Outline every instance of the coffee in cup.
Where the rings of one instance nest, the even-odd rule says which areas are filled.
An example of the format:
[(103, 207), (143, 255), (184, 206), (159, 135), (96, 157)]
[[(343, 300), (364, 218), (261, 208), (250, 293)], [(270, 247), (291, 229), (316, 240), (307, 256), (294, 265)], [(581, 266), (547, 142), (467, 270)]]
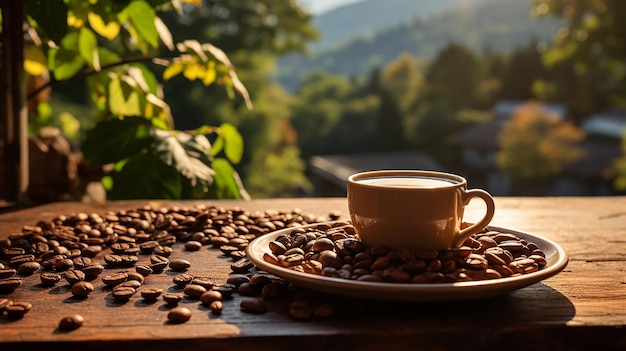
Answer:
[[(363, 172), (351, 175), (347, 182), (347, 194), (349, 211), (352, 222), (362, 241), (366, 244), (374, 246), (386, 246), (394, 248), (431, 249), (446, 249), (458, 247), (470, 236), (483, 230), (492, 219), (495, 209), (494, 201), (490, 194), (483, 190), (477, 189), (468, 190), (466, 179), (458, 175), (440, 172), (409, 170), (387, 170)], [(474, 198), (480, 198), (486, 203), (486, 213), (480, 220), (462, 229), (465, 206)]]

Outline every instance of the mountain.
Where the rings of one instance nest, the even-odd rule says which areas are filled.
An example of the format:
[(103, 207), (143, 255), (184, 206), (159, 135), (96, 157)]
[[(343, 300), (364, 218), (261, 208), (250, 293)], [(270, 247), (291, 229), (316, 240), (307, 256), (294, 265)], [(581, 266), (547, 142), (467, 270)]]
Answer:
[(385, 0), (366, 0), (356, 3), (342, 6), (313, 18), (313, 24), (321, 31), (321, 40), (311, 45), (312, 50), (317, 52), (329, 49), (341, 44), (347, 40), (359, 36), (367, 36), (390, 27), (415, 19), (425, 19), (431, 16), (440, 14), (455, 8), (473, 6), (485, 2), (485, 0)]
[[(276, 79), (289, 90), (295, 89), (303, 75), (315, 69), (324, 69), (334, 74), (349, 77), (367, 75), (373, 68), (382, 66), (394, 59), (402, 52), (408, 52), (417, 57), (432, 59), (442, 47), (451, 42), (462, 43), (479, 54), (487, 49), (497, 53), (507, 53), (536, 41), (547, 43), (562, 25), (562, 21), (551, 17), (539, 19), (532, 18), (530, 14), (532, 0), (485, 0), (476, 2), (462, 1), (466, 5), (447, 10), (427, 17), (417, 18), (403, 22), (397, 22), (393, 25), (369, 35), (354, 36), (343, 44), (307, 57), (302, 55), (291, 55), (280, 59)], [(383, 1), (370, 0), (346, 6), (330, 12), (324, 16), (330, 16), (339, 12), (351, 13), (351, 7), (369, 5), (373, 2), (382, 3)], [(355, 26), (374, 15), (354, 12), (355, 19), (344, 24), (348, 27)], [(419, 1), (421, 5), (447, 2), (444, 0), (437, 1)], [(323, 32), (328, 32), (329, 28), (321, 28)], [(370, 7), (371, 11), (376, 11), (376, 7)], [(392, 0), (386, 0), (384, 3), (391, 3)], [(393, 0), (398, 3), (406, 0)], [(422, 14), (429, 11), (423, 9)], [(433, 7), (426, 7), (432, 11)]]

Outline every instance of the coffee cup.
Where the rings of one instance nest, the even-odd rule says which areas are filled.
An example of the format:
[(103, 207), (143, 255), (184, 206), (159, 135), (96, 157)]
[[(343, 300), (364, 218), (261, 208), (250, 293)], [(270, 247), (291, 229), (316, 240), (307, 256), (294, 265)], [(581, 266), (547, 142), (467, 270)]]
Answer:
[[(468, 237), (483, 230), (491, 221), (495, 210), (494, 200), (488, 192), (480, 189), (467, 190), (467, 180), (461, 176), (442, 172), (410, 170), (385, 170), (364, 172), (351, 175), (347, 181), (347, 196), (349, 212), (352, 222), (362, 242), (372, 246), (386, 246), (394, 248), (427, 249), (447, 249), (461, 246)], [(463, 226), (464, 209), (473, 198), (480, 198), (486, 205), (486, 211), (481, 219), (467, 227)]]

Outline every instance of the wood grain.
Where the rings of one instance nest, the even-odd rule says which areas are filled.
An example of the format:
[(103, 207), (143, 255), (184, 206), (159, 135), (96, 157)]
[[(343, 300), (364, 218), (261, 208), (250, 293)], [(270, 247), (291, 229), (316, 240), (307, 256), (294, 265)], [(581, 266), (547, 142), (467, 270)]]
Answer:
[[(335, 317), (298, 322), (288, 315), (289, 301), (282, 299), (269, 301), (269, 312), (260, 315), (244, 313), (240, 309), (241, 295), (225, 301), (223, 315), (215, 316), (197, 301), (186, 300), (181, 304), (192, 309), (193, 316), (187, 323), (176, 325), (167, 322), (168, 306), (161, 300), (148, 304), (137, 295), (124, 304), (115, 302), (107, 289), (95, 281), (96, 291), (84, 300), (73, 298), (66, 283), (50, 288), (41, 286), (36, 275), (24, 278), (25, 284), (13, 293), (0, 296), (33, 303), (33, 308), (23, 319), (0, 318), (0, 350), (40, 348), (69, 350), (76, 349), (104, 350), (119, 349), (182, 350), (203, 349), (222, 350), (245, 349), (271, 350), (292, 348), (317, 350), (325, 348), (374, 350), (401, 349), (417, 349), (440, 350), (458, 348), (462, 339), (463, 349), (553, 350), (626, 349), (626, 197), (595, 197), (591, 198), (496, 198), (496, 214), (491, 224), (540, 235), (559, 243), (569, 255), (570, 262), (563, 272), (542, 282), (496, 298), (446, 303), (401, 303), (338, 298), (341, 306)], [(344, 219), (348, 217), (346, 200), (342, 198), (306, 199), (253, 200), (248, 202), (234, 201), (192, 202), (140, 201), (109, 202), (104, 204), (54, 203), (0, 215), (0, 239), (20, 231), (24, 225), (32, 225), (43, 219), (51, 219), (60, 214), (85, 213), (127, 210), (149, 204), (156, 207), (191, 206), (210, 203), (228, 208), (236, 206), (252, 211), (299, 209), (322, 217), (333, 211), (341, 211)], [(228, 279), (231, 261), (216, 249), (205, 249), (195, 252), (186, 252), (177, 244), (175, 254), (192, 262), (191, 275), (212, 277), (218, 285)], [(78, 313), (86, 317), (84, 326), (72, 332), (61, 331), (57, 328), (60, 318), (71, 313)], [(167, 271), (161, 274), (148, 276), (144, 285), (174, 289), (171, 279), (175, 273)], [(482, 205), (471, 203), (465, 213), (468, 221), (481, 216)]]

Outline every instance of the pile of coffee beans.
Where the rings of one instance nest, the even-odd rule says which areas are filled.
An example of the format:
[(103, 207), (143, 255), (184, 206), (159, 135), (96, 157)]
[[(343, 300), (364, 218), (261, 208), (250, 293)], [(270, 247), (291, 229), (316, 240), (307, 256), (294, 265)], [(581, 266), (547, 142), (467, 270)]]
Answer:
[[(63, 215), (31, 225), (24, 226), (21, 232), (12, 234), (0, 242), (0, 295), (9, 294), (22, 286), (24, 278), (38, 274), (43, 287), (51, 287), (63, 281), (70, 285), (69, 291), (76, 299), (86, 299), (98, 286), (110, 290), (110, 295), (115, 302), (124, 303), (139, 294), (146, 302), (152, 302), (160, 298), (172, 307), (167, 319), (174, 323), (182, 323), (190, 318), (189, 312), (176, 306), (183, 299), (200, 300), (215, 314), (221, 314), (223, 307), (222, 300), (238, 293), (256, 300), (243, 299), (240, 307), (245, 312), (262, 313), (268, 310), (261, 298), (270, 299), (285, 291), (287, 284), (279, 278), (258, 272), (246, 257), (245, 250), (249, 242), (261, 235), (280, 229), (339, 219), (340, 214), (334, 211), (323, 217), (304, 213), (300, 210), (250, 212), (238, 207), (228, 208), (205, 205), (193, 207), (154, 208), (150, 206), (101, 214), (93, 213), (78, 213)], [(183, 253), (197, 251), (205, 247), (219, 249), (223, 255), (232, 259), (231, 269), (233, 277), (223, 284), (215, 284), (210, 277), (199, 277), (185, 273), (191, 269), (191, 263), (184, 258), (171, 258), (175, 246), (182, 246)], [(143, 287), (144, 281), (152, 274), (162, 273), (166, 269), (180, 273), (173, 278), (173, 283), (182, 293), (165, 292), (167, 287)], [(30, 303), (0, 298), (0, 317), (4, 315), (17, 318), (24, 316), (32, 307)], [(82, 316), (65, 316), (60, 319), (59, 329), (72, 330), (81, 326), (85, 320)], [(140, 256), (149, 257), (149, 264), (139, 263)]]
[(399, 249), (393, 250), (386, 247), (368, 247), (362, 243), (351, 224), (339, 221), (331, 224), (323, 223), (307, 228), (295, 228), (287, 234), (280, 235), (268, 245), (271, 252), (264, 253), (264, 261), (293, 270), (317, 275), (361, 281), (395, 283), (413, 283), (417, 284), (471, 281), (504, 278), (535, 272), (547, 265), (545, 255), (536, 245), (513, 234), (486, 230), (467, 239), (461, 247), (445, 250), (411, 249)]

